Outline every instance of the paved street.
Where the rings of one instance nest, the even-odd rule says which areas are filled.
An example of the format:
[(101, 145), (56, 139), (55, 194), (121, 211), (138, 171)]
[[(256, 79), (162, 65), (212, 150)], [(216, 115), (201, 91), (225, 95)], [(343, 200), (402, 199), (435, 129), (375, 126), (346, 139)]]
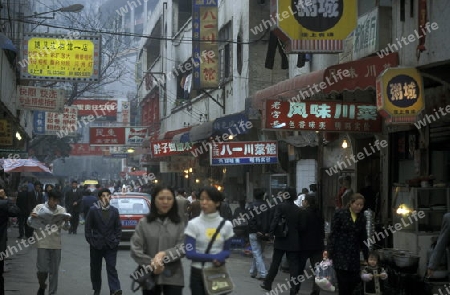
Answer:
[[(66, 231), (63, 234), (63, 244), (62, 259), (59, 277), (59, 294), (67, 294), (88, 295), (92, 294), (89, 272), (89, 248), (84, 238), (84, 234), (82, 228), (80, 228), (78, 235), (68, 235)], [(37, 279), (35, 275), (36, 271), (36, 249), (33, 247), (28, 247), (6, 260), (8, 271), (5, 275), (6, 295), (27, 295), (36, 294), (38, 287)], [(252, 258), (242, 256), (236, 251), (229, 260), (228, 266), (234, 280), (236, 287), (234, 294), (266, 294), (259, 286), (260, 282), (249, 277), (248, 270)], [(130, 257), (129, 248), (125, 246), (119, 252), (117, 265), (120, 278), (122, 284), (123, 294), (133, 294), (130, 288), (131, 281), (128, 275), (136, 268), (136, 264)], [(189, 272), (189, 261), (184, 260), (185, 270), (185, 286), (183, 294), (191, 294), (188, 284)], [(16, 237), (18, 236), (18, 232), (16, 228), (12, 228), (8, 233), (9, 241), (9, 245), (15, 245)], [(106, 273), (103, 266), (103, 284), (102, 295), (108, 295), (109, 291), (107, 286)], [(302, 290), (300, 294), (309, 294), (311, 289), (311, 279), (302, 285)], [(281, 271), (273, 285), (284, 282), (287, 275)], [(269, 257), (272, 252), (272, 248), (268, 246), (264, 256)], [(270, 260), (266, 259), (267, 268), (270, 264)], [(289, 294), (286, 290), (283, 294)]]

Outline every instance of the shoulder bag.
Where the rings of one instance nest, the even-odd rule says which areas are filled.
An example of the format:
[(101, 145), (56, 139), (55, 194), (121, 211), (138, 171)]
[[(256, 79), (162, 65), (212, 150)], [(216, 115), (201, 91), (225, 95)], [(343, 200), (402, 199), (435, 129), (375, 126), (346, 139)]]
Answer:
[(132, 281), (131, 289), (134, 293), (135, 292), (141, 288), (147, 290), (152, 290), (156, 285), (156, 276), (151, 269), (149, 270), (145, 267), (141, 265), (137, 267), (137, 268), (133, 274), (129, 274)]
[[(204, 263), (203, 263), (202, 273), (205, 291), (206, 295), (217, 295), (228, 294), (232, 292), (234, 288), (234, 285), (232, 281), (228, 271), (225, 265), (208, 267), (206, 268), (204, 267)], [(213, 243), (226, 221), (227, 220), (223, 219), (217, 228), (209, 243), (205, 252), (205, 254), (208, 254), (211, 248)]]

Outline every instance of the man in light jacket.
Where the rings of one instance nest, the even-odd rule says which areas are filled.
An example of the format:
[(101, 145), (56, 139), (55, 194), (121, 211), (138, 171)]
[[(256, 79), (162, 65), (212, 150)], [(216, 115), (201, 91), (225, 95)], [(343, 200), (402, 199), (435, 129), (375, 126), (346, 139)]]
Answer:
[(111, 193), (109, 189), (104, 188), (98, 191), (98, 195), (99, 201), (91, 207), (85, 220), (85, 237), (90, 246), (90, 260), (91, 280), (94, 292), (94, 295), (99, 295), (101, 290), (102, 280), (101, 272), (102, 270), (102, 259), (105, 258), (109, 289), (111, 295), (121, 295), (122, 293), (116, 265), (118, 248), (122, 232), (121, 222), (118, 209), (110, 205)]
[[(61, 228), (68, 231), (69, 225), (67, 222), (70, 218), (67, 216), (64, 221), (62, 221), (56, 224), (48, 225), (44, 228), (35, 231), (34, 237), (29, 239), (37, 239), (37, 276), (39, 283), (38, 295), (45, 295), (46, 283), (47, 278), (49, 278), (49, 295), (53, 295), (57, 294), (59, 268), (61, 259)], [(38, 204), (33, 210), (31, 214), (31, 219), (38, 218), (38, 213), (43, 209), (54, 214), (54, 215), (67, 213), (64, 207), (58, 205), (62, 196), (60, 192), (53, 190), (49, 192), (49, 198), (47, 202), (43, 204)]]

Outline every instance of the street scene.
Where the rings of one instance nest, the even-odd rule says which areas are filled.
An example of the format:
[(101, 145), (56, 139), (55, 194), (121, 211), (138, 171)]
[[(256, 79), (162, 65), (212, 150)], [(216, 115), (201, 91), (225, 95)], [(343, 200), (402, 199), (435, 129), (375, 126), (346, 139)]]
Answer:
[(260, 294), (419, 295), (450, 294), (450, 114), (450, 25), (448, 0), (97, 0), (0, 0), (0, 294), (110, 294), (177, 295)]

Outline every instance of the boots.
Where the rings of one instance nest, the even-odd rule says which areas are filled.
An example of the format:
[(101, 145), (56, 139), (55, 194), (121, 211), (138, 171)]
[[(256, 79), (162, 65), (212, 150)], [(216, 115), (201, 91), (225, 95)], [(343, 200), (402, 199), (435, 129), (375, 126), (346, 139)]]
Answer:
[(39, 286), (39, 289), (37, 295), (45, 295), (45, 291), (46, 287), (47, 287), (46, 282), (48, 275), (48, 273), (41, 272), (37, 272), (37, 276), (40, 288)]

